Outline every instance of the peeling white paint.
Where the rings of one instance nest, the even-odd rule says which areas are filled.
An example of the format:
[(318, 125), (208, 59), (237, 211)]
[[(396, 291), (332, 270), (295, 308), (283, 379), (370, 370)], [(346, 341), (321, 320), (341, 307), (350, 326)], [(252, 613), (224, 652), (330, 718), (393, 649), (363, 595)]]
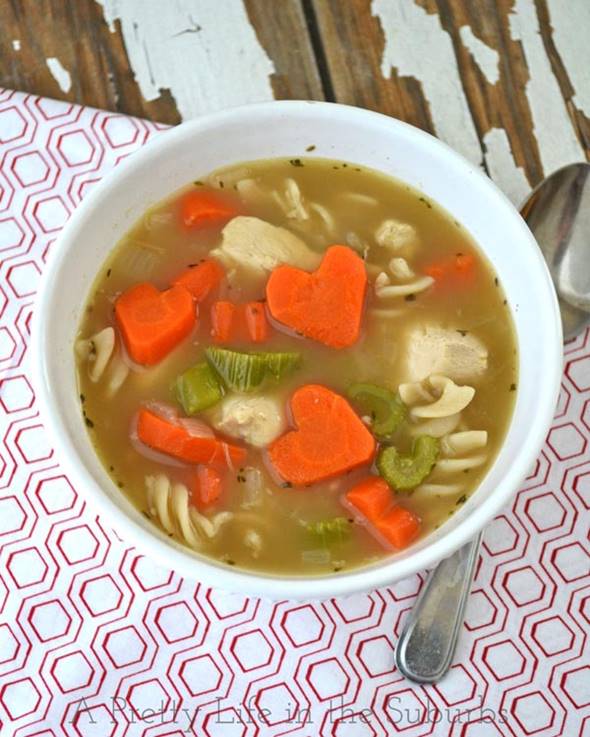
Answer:
[(20, 51), (21, 47), (21, 43), (20, 39), (13, 39), (12, 42), (12, 46), (14, 51)]
[(169, 89), (184, 120), (231, 105), (273, 99), (273, 92), (269, 77), (274, 71), (274, 66), (259, 43), (241, 0), (209, 0), (205, 2), (190, 0), (168, 0), (163, 8), (159, 3), (142, 0), (96, 0), (103, 6), (104, 18), (113, 32), (115, 19), (120, 20), (124, 40), (131, 67), (145, 100), (153, 100), (159, 97), (162, 89)]
[(476, 63), (490, 84), (495, 84), (499, 79), (499, 55), (497, 51), (475, 36), (470, 26), (464, 25), (459, 28), (460, 35), (463, 45), (468, 49)]
[(66, 93), (71, 89), (71, 75), (63, 66), (57, 57), (50, 57), (46, 59), (46, 64), (54, 78), (63, 92)]
[[(546, 54), (540, 33), (539, 23), (534, 4), (528, 0), (516, 0), (513, 10), (509, 17), (510, 29), (512, 38), (521, 42), (526, 59), (530, 77), (525, 89), (532, 115), (534, 132), (536, 136), (544, 172), (548, 174), (565, 164), (585, 159), (584, 152), (576, 136), (557, 82)], [(578, 3), (567, 3), (568, 8)]]
[(381, 70), (384, 77), (389, 78), (393, 66), (400, 75), (415, 77), (421, 84), (424, 95), (428, 103), (436, 133), (439, 137), (474, 163), (480, 164), (483, 158), (480, 144), (462, 85), (456, 58), (450, 37), (442, 27), (437, 14), (430, 15), (422, 8), (407, 0), (372, 0), (372, 14), (379, 18), (385, 39)]
[(516, 166), (506, 131), (502, 128), (492, 128), (483, 136), (485, 162), (491, 177), (512, 202), (515, 206), (519, 207), (531, 189), (524, 171), (521, 167)]
[(590, 3), (586, 0), (579, 0), (575, 3), (570, 0), (547, 0), (551, 23), (553, 30), (553, 40), (567, 72), (570, 81), (575, 90), (573, 100), (577, 108), (582, 111), (585, 115), (590, 116), (590, 44), (588, 38), (590, 26)]

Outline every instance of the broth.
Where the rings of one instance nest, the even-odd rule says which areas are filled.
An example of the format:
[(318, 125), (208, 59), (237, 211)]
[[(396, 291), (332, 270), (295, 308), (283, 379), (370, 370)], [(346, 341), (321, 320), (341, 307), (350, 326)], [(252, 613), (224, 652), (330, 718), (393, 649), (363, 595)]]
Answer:
[[(360, 255), (366, 265), (368, 284), (360, 336), (352, 346), (335, 349), (285, 328), (271, 315), (270, 339), (257, 346), (242, 335), (224, 346), (239, 351), (288, 351), (301, 353), (301, 366), (277, 382), (266, 382), (258, 393), (274, 400), (288, 414), (289, 399), (304, 384), (322, 385), (345, 397), (354, 382), (368, 382), (396, 391), (405, 384), (407, 404), (413, 391), (423, 392), (416, 406), (435, 401), (445, 392), (413, 369), (443, 356), (477, 357), (478, 366), (463, 380), (464, 366), (454, 383), (475, 388), (473, 399), (447, 423), (434, 469), (413, 493), (396, 495), (400, 505), (421, 518), (421, 536), (443, 524), (477, 487), (496, 456), (508, 428), (515, 398), (517, 363), (515, 332), (506, 299), (492, 268), (465, 230), (437, 205), (401, 182), (353, 164), (314, 158), (257, 161), (218, 171), (151, 208), (115, 247), (94, 285), (79, 328), (81, 341), (114, 324), (114, 305), (120, 294), (139, 282), (150, 282), (165, 291), (182, 270), (205, 259), (219, 246), (222, 225), (194, 229), (179, 221), (179, 203), (188, 191), (216, 191), (233, 200), (242, 213), (290, 230), (320, 257), (331, 244), (344, 244)], [(304, 488), (289, 487), (277, 475), (267, 451), (227, 435), (227, 441), (247, 448), (247, 460), (224, 473), (222, 496), (201, 513), (212, 520), (222, 510), (232, 514), (211, 537), (202, 534), (197, 551), (233, 566), (276, 574), (299, 575), (330, 573), (366, 565), (393, 552), (358, 513), (342, 504), (342, 495), (369, 474), (370, 464)], [(199, 307), (199, 326), (159, 363), (147, 368), (119, 358), (119, 380), (130, 364), (131, 369), (118, 390), (109, 389), (117, 369), (112, 356), (100, 380), (90, 378), (100, 346), (78, 342), (79, 383), (83, 410), (95, 450), (112, 478), (139, 509), (161, 526), (161, 518), (147, 502), (145, 477), (162, 475), (174, 482), (187, 484), (187, 464), (140, 452), (129, 438), (139, 407), (152, 401), (180, 408), (171, 387), (176, 377), (203, 359), (212, 341), (210, 312), (213, 301), (245, 302), (264, 299), (268, 274), (226, 262), (224, 279)], [(391, 441), (402, 454), (411, 451), (412, 440), (429, 419), (412, 417), (413, 408)], [(380, 279), (383, 295), (389, 286), (419, 285), (397, 296), (377, 296), (374, 283)], [(219, 405), (196, 415), (207, 423), (219, 422)], [(395, 246), (378, 244), (389, 240), (383, 222), (390, 222)], [(187, 539), (175, 521), (171, 534), (182, 542)], [(343, 518), (329, 530), (313, 523)], [(438, 358), (424, 349), (430, 339), (439, 351)], [(119, 333), (114, 355), (123, 355)], [(477, 437), (464, 435), (471, 430), (481, 431)], [(455, 334), (457, 344), (447, 344)]]

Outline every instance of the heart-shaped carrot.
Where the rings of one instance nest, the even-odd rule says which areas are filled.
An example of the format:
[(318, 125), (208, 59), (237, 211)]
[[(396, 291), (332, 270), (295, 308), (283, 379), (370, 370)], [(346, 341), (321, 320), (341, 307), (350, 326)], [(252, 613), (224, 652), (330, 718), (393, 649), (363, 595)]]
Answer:
[(211, 291), (215, 289), (223, 278), (225, 273), (221, 265), (216, 261), (212, 259), (207, 259), (195, 265), (190, 266), (175, 278), (171, 285), (176, 286), (181, 286), (188, 290), (198, 304), (205, 300)]
[(311, 273), (286, 265), (277, 267), (272, 273), (267, 284), (266, 292), (269, 311), (276, 320), (300, 334), (335, 348), (343, 348), (353, 345), (359, 336), (367, 282), (364, 261), (347, 246), (335, 245), (328, 248), (318, 269)]
[(282, 479), (296, 486), (306, 486), (342, 474), (354, 468), (370, 463), (374, 457), (376, 442), (371, 434), (346, 400), (324, 386), (311, 384), (302, 386), (293, 395), (290, 402), (293, 420), (297, 428), (284, 434), (272, 443), (268, 451), (270, 461)]
[(115, 316), (127, 350), (131, 358), (137, 363), (144, 365), (154, 365), (164, 358), (173, 348), (191, 332), (196, 320), (196, 312), (192, 296), (184, 287), (176, 286), (161, 292), (151, 283), (141, 283), (124, 292), (117, 300), (115, 306)]

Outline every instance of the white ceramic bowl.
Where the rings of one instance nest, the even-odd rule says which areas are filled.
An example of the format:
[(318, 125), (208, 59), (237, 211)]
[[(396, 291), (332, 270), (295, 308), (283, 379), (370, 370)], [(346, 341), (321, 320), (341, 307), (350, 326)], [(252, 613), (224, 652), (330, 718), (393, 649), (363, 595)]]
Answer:
[[(38, 300), (33, 345), (37, 396), (41, 403), (43, 418), (60, 460), (76, 488), (119, 533), (141, 551), (183, 575), (230, 590), (274, 598), (325, 598), (386, 585), (432, 566), (478, 533), (512, 496), (531, 467), (543, 443), (555, 407), (562, 366), (562, 336), (558, 307), (549, 274), (537, 245), (519, 214), (496, 186), (473, 165), (432, 136), (389, 117), (361, 109), (327, 103), (288, 101), (245, 106), (203, 117), (162, 134), (131, 157), (93, 189), (73, 215), (53, 248)], [(357, 571), (318, 577), (275, 577), (232, 569), (195, 554), (170, 540), (138, 512), (107, 476), (96, 456), (83, 422), (76, 383), (73, 344), (81, 312), (94, 278), (111, 248), (149, 207), (187, 183), (219, 167), (253, 159), (306, 155), (335, 158), (380, 170), (410, 184), (440, 204), (470, 232), (491, 261), (504, 287), (515, 319), (520, 353), (518, 389), (514, 416), (502, 450), (478, 490), (446, 524), (404, 552)], [(308, 145), (316, 145), (312, 155), (305, 152)]]

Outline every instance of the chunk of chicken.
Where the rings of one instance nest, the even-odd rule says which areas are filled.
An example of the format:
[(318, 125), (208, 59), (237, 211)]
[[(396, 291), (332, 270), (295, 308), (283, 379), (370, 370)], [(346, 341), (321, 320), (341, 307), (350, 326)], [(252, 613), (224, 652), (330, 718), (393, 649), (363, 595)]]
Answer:
[(375, 233), (375, 241), (381, 246), (395, 252), (403, 250), (411, 250), (418, 242), (418, 237), (416, 229), (412, 225), (393, 219), (385, 219), (377, 229)]
[(285, 418), (280, 404), (276, 399), (262, 396), (249, 396), (233, 395), (223, 400), (213, 420), (214, 427), (220, 431), (232, 437), (238, 438), (255, 447), (265, 447), (279, 436), (285, 428)]
[(404, 375), (408, 381), (420, 381), (434, 374), (439, 374), (447, 376), (455, 381), (462, 381), (474, 379), (480, 376), (486, 371), (488, 363), (488, 351), (484, 344), (476, 337), (458, 330), (449, 329), (436, 326), (423, 325), (411, 328), (406, 335), (405, 366)]
[(222, 244), (210, 253), (229, 267), (240, 267), (259, 273), (271, 272), (279, 264), (294, 265), (306, 270), (314, 270), (320, 262), (320, 255), (311, 250), (302, 240), (287, 229), (273, 225), (256, 217), (238, 216), (228, 222), (222, 232)]

